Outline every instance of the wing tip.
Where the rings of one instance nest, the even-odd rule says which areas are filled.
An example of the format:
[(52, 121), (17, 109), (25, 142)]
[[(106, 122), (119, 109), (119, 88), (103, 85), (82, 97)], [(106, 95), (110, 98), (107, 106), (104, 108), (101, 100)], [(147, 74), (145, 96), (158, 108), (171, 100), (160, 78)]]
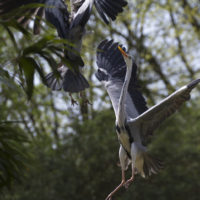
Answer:
[[(115, 21), (119, 13), (123, 12), (123, 7), (127, 6), (128, 2), (125, 0), (119, 0), (112, 2), (112, 0), (107, 0), (106, 4), (104, 1), (104, 0), (99, 1), (95, 0), (94, 2), (95, 6), (103, 21), (107, 24), (109, 24), (110, 20)], [(114, 6), (114, 9), (111, 7)]]
[(192, 89), (198, 85), (199, 82), (200, 84), (200, 79), (196, 79), (196, 80), (191, 81), (187, 86), (188, 89)]
[(99, 44), (97, 48), (97, 50), (101, 52), (103, 50), (108, 50), (110, 47), (115, 46), (116, 46), (117, 51), (118, 50), (117, 46), (119, 46), (126, 52), (127, 52), (126, 48), (121, 44), (118, 42), (114, 42), (114, 40), (113, 39), (107, 40), (109, 39), (105, 39), (103, 40), (99, 43)]

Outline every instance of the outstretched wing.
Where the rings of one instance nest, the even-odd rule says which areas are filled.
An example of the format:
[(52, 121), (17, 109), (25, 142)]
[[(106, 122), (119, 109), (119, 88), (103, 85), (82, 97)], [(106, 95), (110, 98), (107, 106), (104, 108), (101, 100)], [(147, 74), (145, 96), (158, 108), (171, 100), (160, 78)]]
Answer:
[[(48, 21), (53, 25), (54, 25), (57, 30), (58, 34), (61, 38), (66, 38), (66, 35), (68, 31), (69, 25), (69, 15), (67, 10), (67, 6), (64, 2), (63, 0), (5, 0), (0, 0), (0, 15), (3, 16), (6, 20), (6, 17), (11, 17), (7, 15), (12, 11), (17, 11), (14, 13), (17, 13), (15, 17), (18, 22), (24, 26), (27, 26), (32, 18), (35, 16), (34, 25), (34, 33), (39, 33), (39, 29), (41, 25), (42, 18), (45, 16), (47, 21)], [(23, 12), (18, 13), (18, 9), (24, 7)], [(31, 8), (30, 4), (34, 4), (36, 5), (32, 8)], [(41, 4), (45, 4), (42, 7)]]
[(56, 27), (58, 34), (61, 38), (66, 38), (69, 30), (69, 14), (67, 9), (67, 5), (65, 4), (63, 0), (46, 0), (45, 3), (45, 14), (46, 20), (47, 20)]
[(188, 84), (189, 85), (184, 86), (178, 90), (173, 93), (158, 104), (152, 107), (138, 117), (129, 121), (128, 124), (131, 127), (135, 126), (139, 127), (141, 136), (142, 136), (143, 143), (146, 143), (146, 141), (149, 135), (152, 135), (153, 131), (166, 119), (170, 116), (178, 109), (179, 109), (184, 102), (190, 99), (190, 93), (194, 87), (198, 86), (197, 85), (200, 81), (200, 79), (197, 79)]
[(108, 18), (109, 18), (114, 21), (115, 20), (117, 15), (123, 11), (123, 6), (124, 8), (127, 4), (128, 3), (124, 0), (94, 0), (94, 3), (97, 10), (103, 20), (107, 25), (109, 22)]
[(73, 13), (75, 12), (72, 13), (73, 18), (71, 24), (71, 28), (76, 27), (78, 25), (79, 25), (83, 27), (85, 26), (89, 19), (91, 14), (93, 4), (93, 0), (89, 0), (81, 1), (74, 0), (73, 2), (72, 0), (72, 5), (76, 4), (78, 2), (82, 3), (77, 10), (74, 10), (77, 12)]
[[(117, 116), (118, 104), (126, 72), (126, 65), (123, 57), (118, 49), (118, 43), (113, 43), (113, 41), (103, 40), (99, 45), (97, 51), (97, 61), (98, 69), (95, 75), (96, 75), (97, 79), (102, 82), (105, 86), (106, 88), (112, 103), (115, 113)], [(139, 91), (137, 87), (136, 80), (136, 73), (137, 67), (135, 63), (133, 63), (133, 68), (131, 77), (128, 89), (125, 105), (126, 108), (127, 118), (128, 119), (135, 117), (147, 110), (146, 103), (142, 95)], [(122, 47), (124, 50), (126, 49)]]
[[(79, 0), (71, 0), (72, 4), (72, 9), (73, 13), (72, 12), (73, 20), (71, 26), (72, 27), (76, 26), (78, 24), (84, 26), (86, 26), (85, 25), (89, 19), (91, 14), (93, 3), (94, 3), (97, 10), (104, 22), (107, 24), (109, 23), (109, 18), (114, 21), (119, 13), (123, 11), (123, 7), (127, 5), (127, 2), (124, 0), (87, 0), (83, 1)], [(74, 5), (79, 5), (77, 6), (73, 6)]]
[(64, 66), (57, 68), (57, 72), (61, 75), (56, 76), (56, 73), (54, 72), (49, 73), (45, 78), (46, 78), (46, 85), (53, 90), (59, 90), (64, 89), (64, 91), (72, 93), (79, 92), (83, 91), (84, 90), (89, 87), (89, 83), (88, 82), (83, 75), (79, 72), (74, 72), (69, 69), (65, 66)]

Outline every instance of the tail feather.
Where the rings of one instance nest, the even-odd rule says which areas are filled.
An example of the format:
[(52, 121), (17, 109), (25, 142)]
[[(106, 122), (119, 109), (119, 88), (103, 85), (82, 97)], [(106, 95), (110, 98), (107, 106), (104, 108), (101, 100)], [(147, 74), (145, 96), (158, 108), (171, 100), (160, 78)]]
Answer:
[(71, 92), (71, 93), (83, 91), (85, 89), (89, 87), (89, 83), (88, 82), (80, 72), (73, 72), (66, 67), (63, 66), (63, 67), (58, 68), (57, 72), (60, 73), (60, 77), (58, 76), (56, 76), (55, 72), (52, 72), (46, 75), (45, 80), (46, 78), (46, 85), (53, 90), (61, 90), (62, 88), (67, 92)]
[(63, 87), (64, 91), (69, 92), (78, 92), (82, 91), (87, 88), (89, 87), (89, 83), (88, 82), (80, 72), (73, 72), (70, 70), (69, 70), (65, 73), (63, 83)]
[(157, 159), (150, 155), (146, 153), (144, 155), (144, 163), (143, 167), (144, 177), (148, 177), (152, 175), (153, 174), (157, 174), (163, 167), (163, 163), (158, 159)]

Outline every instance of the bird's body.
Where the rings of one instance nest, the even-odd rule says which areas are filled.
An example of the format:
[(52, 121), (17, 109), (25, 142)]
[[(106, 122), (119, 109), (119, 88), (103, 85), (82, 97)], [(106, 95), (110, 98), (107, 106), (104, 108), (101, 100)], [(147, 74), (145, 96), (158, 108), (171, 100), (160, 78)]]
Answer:
[[(68, 7), (64, 0), (11, 0), (3, 1), (5, 0), (0, 0), (0, 15), (5, 19), (11, 16), (7, 14), (11, 11), (16, 10), (20, 7), (27, 6), (34, 3), (39, 4), (33, 8), (29, 7), (25, 8), (24, 12), (16, 15), (15, 18), (18, 22), (24, 26), (26, 26), (29, 24), (31, 17), (35, 16), (34, 24), (33, 28), (34, 32), (38, 34), (40, 31), (41, 22), (43, 17), (56, 28), (59, 37), (66, 39), (66, 43), (64, 45), (64, 55), (67, 60), (69, 66), (63, 65), (62, 68), (57, 70), (58, 72), (62, 72), (60, 77), (55, 76), (55, 73), (51, 72), (46, 76), (46, 80), (47, 86), (51, 88), (52, 90), (63, 89), (68, 92), (79, 92), (89, 87), (88, 81), (84, 77), (81, 72), (84, 65), (81, 55), (82, 40), (85, 33), (85, 27), (90, 17), (92, 10), (94, 4), (96, 8), (104, 22), (108, 24), (109, 23), (108, 18), (115, 21), (117, 14), (123, 11), (123, 7), (127, 5), (127, 1), (123, 0), (70, 0), (71, 8), (71, 12), (68, 11)], [(41, 6), (42, 3), (45, 6)]]
[[(147, 144), (148, 138), (159, 125), (163, 121), (175, 112), (184, 102), (190, 98), (190, 92), (200, 81), (200, 79), (194, 80), (189, 85), (184, 86), (156, 105), (149, 109), (147, 109), (146, 102), (140, 91), (138, 90), (137, 86), (136, 73), (137, 67), (131, 56), (128, 55), (122, 47), (112, 41), (103, 40), (98, 46), (97, 59), (98, 70), (96, 74), (97, 79), (103, 83), (108, 93), (112, 103), (116, 117), (116, 123), (115, 121), (117, 135), (120, 143), (119, 154), (120, 163), (122, 171), (122, 181), (120, 185), (115, 188), (115, 190), (108, 195), (107, 200), (110, 200), (115, 193), (123, 186), (128, 187), (131, 182), (133, 181), (135, 173), (138, 172), (144, 178), (157, 173), (162, 168), (162, 164), (159, 159), (157, 159), (150, 155), (147, 149)], [(130, 163), (132, 167), (132, 177), (126, 181), (125, 178), (125, 170), (127, 170)]]
[[(47, 85), (53, 89), (58, 88), (62, 88), (66, 91), (73, 92), (78, 92), (83, 90), (89, 86), (89, 85), (85, 78), (80, 74), (81, 68), (85, 65), (80, 55), (82, 44), (82, 40), (86, 32), (85, 27), (90, 17), (92, 9), (93, 4), (94, 4), (100, 7), (101, 13), (106, 13), (112, 20), (116, 19), (108, 15), (108, 11), (107, 7), (118, 6), (118, 9), (114, 9), (115, 11), (112, 15), (116, 17), (117, 14), (122, 11), (122, 7), (124, 7), (127, 3), (123, 0), (117, 0), (114, 4), (109, 0), (71, 0), (71, 13), (66, 26), (67, 27), (67, 31), (64, 38), (71, 44), (66, 45), (65, 55), (69, 60), (71, 65), (74, 69), (73, 73), (66, 67), (64, 67), (66, 72), (62, 82), (55, 78), (53, 73), (47, 74)], [(106, 17), (102, 17), (106, 24), (108, 22)], [(56, 87), (54, 86), (60, 84), (60, 87)], [(65, 18), (66, 20), (66, 15)]]

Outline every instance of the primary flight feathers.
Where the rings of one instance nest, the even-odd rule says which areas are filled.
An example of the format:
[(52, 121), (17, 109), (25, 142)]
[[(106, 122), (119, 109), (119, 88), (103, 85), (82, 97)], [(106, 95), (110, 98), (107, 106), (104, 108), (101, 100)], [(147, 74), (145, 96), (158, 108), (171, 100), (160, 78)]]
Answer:
[(179, 89), (164, 99), (159, 103), (155, 105), (139, 116), (137, 118), (129, 120), (128, 122), (130, 126), (134, 126), (136, 124), (141, 127), (140, 128), (140, 132), (142, 137), (143, 137), (144, 143), (149, 135), (152, 135), (153, 131), (166, 119), (179, 109), (186, 101), (190, 99), (190, 93), (192, 89), (196, 87), (200, 81), (200, 79), (197, 79)]
[[(133, 60), (132, 68), (132, 72), (128, 88), (128, 91), (125, 103), (127, 123), (130, 126), (140, 125), (140, 133), (144, 143), (146, 143), (146, 140), (149, 135), (152, 135), (153, 131), (160, 125), (160, 123), (170, 116), (186, 101), (190, 99), (190, 93), (193, 88), (200, 82), (200, 79), (195, 80), (183, 87), (176, 91), (156, 105), (148, 109), (147, 110), (146, 102), (141, 92), (138, 88), (136, 73), (138, 68)], [(96, 75), (97, 79), (103, 83), (110, 97), (116, 116), (119, 105), (118, 104), (127, 69), (126, 64), (122, 55), (122, 54), (118, 48), (119, 43), (114, 43), (113, 40), (103, 40), (99, 45), (97, 49), (97, 61), (98, 69), (95, 75)], [(126, 52), (125, 48), (121, 46), (124, 51)]]
[[(97, 49), (97, 61), (98, 69), (95, 75), (100, 82), (101, 80), (104, 84), (110, 97), (116, 115), (118, 108), (118, 103), (121, 91), (122, 86), (125, 78), (126, 72), (126, 64), (122, 55), (118, 47), (119, 43), (114, 43), (113, 40), (107, 41), (109, 40), (103, 40), (99, 45)], [(129, 118), (133, 118), (147, 110), (146, 102), (140, 91), (138, 86), (136, 73), (137, 71), (137, 65), (133, 61), (132, 68), (132, 72), (130, 82), (129, 84), (127, 97), (125, 105), (128, 117)], [(124, 51), (127, 49), (121, 46)]]

